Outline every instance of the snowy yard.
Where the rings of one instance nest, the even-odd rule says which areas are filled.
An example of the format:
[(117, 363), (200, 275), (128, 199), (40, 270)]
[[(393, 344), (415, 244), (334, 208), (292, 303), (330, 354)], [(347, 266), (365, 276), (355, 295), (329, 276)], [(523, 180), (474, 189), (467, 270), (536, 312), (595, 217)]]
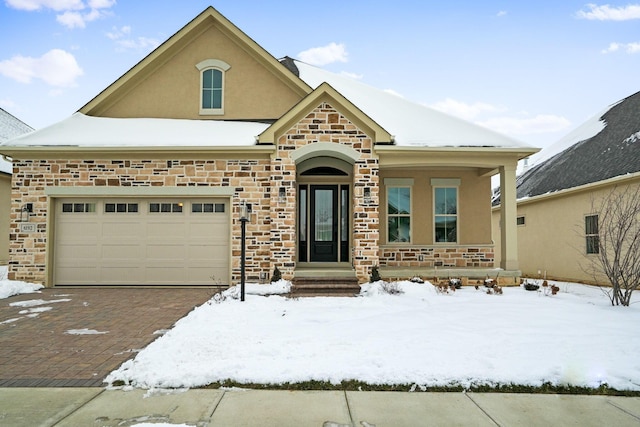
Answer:
[[(432, 386), (462, 386), (511, 384), (537, 386), (546, 383), (596, 388), (603, 384), (621, 390), (640, 390), (640, 335), (634, 325), (640, 324), (640, 293), (634, 296), (630, 307), (613, 307), (600, 289), (573, 283), (557, 283), (561, 291), (554, 296), (518, 287), (504, 288), (504, 295), (487, 295), (484, 288), (465, 287), (449, 294), (439, 294), (431, 284), (399, 283), (402, 294), (390, 295), (382, 292), (379, 285), (364, 285), (361, 296), (356, 298), (311, 298), (289, 299), (281, 296), (264, 294), (285, 292), (288, 288), (282, 282), (276, 285), (248, 285), (246, 302), (229, 297), (221, 301), (212, 300), (195, 309), (136, 356), (107, 377), (108, 384), (123, 381), (130, 386), (145, 388), (174, 388), (195, 387), (228, 380), (240, 383), (278, 384), (316, 380), (338, 384), (344, 380), (355, 380), (372, 384), (409, 385), (416, 389)], [(4, 280), (0, 268), (0, 298), (17, 293), (36, 292), (40, 286)], [(78, 329), (67, 333), (84, 334), (100, 333), (89, 329)], [(225, 293), (231, 294), (238, 289), (233, 288)]]
[(433, 285), (401, 282), (402, 295), (381, 294), (379, 286), (366, 285), (358, 298), (311, 298), (289, 299), (279, 296), (248, 295), (245, 302), (230, 298), (220, 302), (211, 301), (195, 309), (171, 330), (107, 377), (108, 382), (122, 381), (134, 387), (150, 388), (195, 387), (229, 379), (241, 383), (282, 383), (315, 380), (339, 383), (343, 380), (357, 380), (373, 384), (408, 384), (417, 389), (427, 386), (460, 386), (511, 384), (539, 386), (545, 383), (598, 388), (602, 384), (621, 390), (640, 390), (640, 336), (634, 326), (640, 324), (640, 305), (613, 308), (600, 289), (577, 284), (559, 283), (560, 292), (553, 297), (519, 287), (504, 289), (504, 295), (487, 295), (482, 288), (466, 287), (450, 294), (437, 294)]

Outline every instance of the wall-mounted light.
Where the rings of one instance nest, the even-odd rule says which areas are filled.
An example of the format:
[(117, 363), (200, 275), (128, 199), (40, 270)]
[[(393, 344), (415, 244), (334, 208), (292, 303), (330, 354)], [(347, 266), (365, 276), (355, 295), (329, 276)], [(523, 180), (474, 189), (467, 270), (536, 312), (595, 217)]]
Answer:
[(28, 222), (30, 217), (30, 215), (33, 211), (33, 204), (31, 203), (27, 203), (22, 206), (22, 208), (20, 212), (20, 221), (23, 222)]
[(363, 191), (363, 195), (364, 203), (367, 204), (371, 203), (371, 188), (367, 187), (365, 187)]
[(282, 203), (286, 202), (286, 188), (284, 187), (279, 187), (278, 194), (278, 199), (280, 203)]

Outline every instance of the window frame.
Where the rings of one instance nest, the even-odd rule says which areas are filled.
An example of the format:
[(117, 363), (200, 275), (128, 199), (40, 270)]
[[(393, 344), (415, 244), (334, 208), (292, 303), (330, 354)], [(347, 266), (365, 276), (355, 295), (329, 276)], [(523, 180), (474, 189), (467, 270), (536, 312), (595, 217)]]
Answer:
[[(584, 216), (585, 232), (585, 253), (588, 255), (599, 255), (599, 214), (589, 214)], [(591, 229), (589, 221), (593, 218), (595, 218), (595, 232)]]
[[(458, 245), (461, 240), (460, 231), (460, 188), (461, 180), (457, 178), (431, 178), (432, 194), (432, 221), (433, 243), (437, 245), (449, 245), (453, 244)], [(455, 214), (436, 214), (436, 191), (439, 189), (455, 189), (456, 194), (455, 205)], [(455, 223), (456, 241), (437, 241), (436, 224), (436, 217), (451, 217), (455, 218)]]
[[(413, 182), (405, 182), (401, 180), (394, 181), (390, 180), (385, 180), (386, 204), (387, 226), (386, 233), (387, 231), (386, 239), (388, 244), (401, 245), (408, 245), (413, 243), (413, 230), (412, 226), (413, 220)], [(390, 213), (389, 204), (389, 192), (394, 189), (407, 189), (409, 193), (409, 213)], [(396, 241), (391, 240), (390, 225), (390, 218), (409, 218), (409, 226), (408, 239), (405, 241), (400, 240)]]
[[(225, 90), (226, 72), (231, 68), (230, 65), (223, 61), (218, 59), (207, 59), (197, 64), (196, 67), (200, 72), (199, 95), (199, 115), (223, 115), (225, 108), (225, 96), (226, 88)], [(204, 73), (209, 70), (216, 70), (221, 72), (221, 101), (220, 108), (204, 108), (203, 105), (204, 99), (203, 94), (205, 89), (204, 86)]]

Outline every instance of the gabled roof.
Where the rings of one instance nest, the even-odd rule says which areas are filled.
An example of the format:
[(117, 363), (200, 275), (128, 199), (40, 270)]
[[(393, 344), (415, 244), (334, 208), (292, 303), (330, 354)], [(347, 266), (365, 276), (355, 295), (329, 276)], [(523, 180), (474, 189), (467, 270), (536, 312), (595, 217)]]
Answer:
[(548, 150), (556, 150), (555, 145), (569, 146), (558, 154), (545, 156), (545, 149), (540, 154), (542, 158), (549, 157), (530, 169), (518, 178), (517, 198), (531, 197), (559, 191), (640, 171), (640, 91), (614, 104), (603, 113), (588, 121), (571, 134), (576, 140), (571, 141), (564, 138), (557, 144), (552, 145)]
[(302, 97), (312, 91), (304, 82), (287, 71), (275, 58), (210, 5), (201, 13), (133, 67), (117, 80), (81, 108), (79, 112), (88, 115), (98, 115), (133, 87), (146, 76), (152, 73), (177, 51), (190, 42), (209, 26), (215, 24), (230, 37), (246, 50), (253, 53), (255, 58), (295, 92)]
[(329, 104), (357, 126), (377, 143), (388, 143), (392, 142), (392, 138), (389, 133), (338, 92), (328, 83), (323, 82), (310, 94), (301, 101), (261, 134), (258, 139), (259, 143), (275, 144), (278, 133), (288, 130), (294, 124), (300, 120), (305, 116), (313, 109), (323, 102), (327, 102)]
[[(29, 132), (33, 131), (33, 128), (27, 125), (23, 122), (1, 108), (0, 109), (0, 143)], [(12, 173), (12, 167), (11, 163), (5, 160), (0, 155), (0, 173), (4, 173), (8, 174)]]
[(530, 155), (537, 150), (530, 145), (469, 122), (407, 100), (401, 97), (367, 85), (350, 78), (323, 70), (299, 61), (294, 61), (301, 79), (314, 89), (325, 81), (393, 136), (396, 145), (418, 147), (469, 147), (520, 148), (531, 149)]

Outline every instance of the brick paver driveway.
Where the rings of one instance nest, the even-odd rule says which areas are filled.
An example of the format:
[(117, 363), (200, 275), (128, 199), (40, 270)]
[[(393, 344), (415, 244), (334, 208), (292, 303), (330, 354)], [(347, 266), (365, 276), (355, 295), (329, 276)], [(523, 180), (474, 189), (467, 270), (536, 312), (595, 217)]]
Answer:
[(25, 294), (0, 300), (0, 387), (31, 387), (102, 386), (106, 375), (126, 360), (135, 357), (136, 353), (158, 337), (179, 319), (212, 296), (211, 289), (143, 289), (79, 288), (44, 288), (41, 293)]

